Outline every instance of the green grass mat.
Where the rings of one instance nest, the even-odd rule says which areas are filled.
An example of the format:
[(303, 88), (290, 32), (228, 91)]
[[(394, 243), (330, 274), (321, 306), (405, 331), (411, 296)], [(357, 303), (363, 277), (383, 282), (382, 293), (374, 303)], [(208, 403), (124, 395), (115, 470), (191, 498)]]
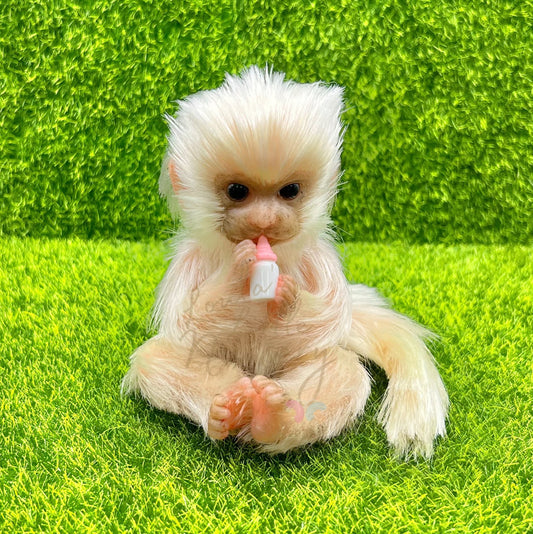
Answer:
[(533, 0), (379, 0), (287, 0), (280, 2), (261, 0), (157, 0), (2, 0), (0, 7), (0, 194), (0, 235), (108, 237), (143, 239), (158, 235), (170, 225), (166, 208), (157, 196), (157, 181), (167, 131), (162, 114), (175, 111), (174, 101), (199, 90), (219, 86), (226, 70), (234, 74), (250, 64), (272, 65), (300, 83), (321, 80), (346, 86), (346, 134), (343, 162), (345, 186), (333, 215), (349, 240), (366, 241), (533, 242), (533, 92)]
[(328, 443), (272, 459), (238, 447), (230, 441), (215, 445), (203, 438), (202, 432), (182, 418), (149, 409), (142, 401), (120, 397), (119, 384), (128, 364), (128, 354), (147, 337), (144, 330), (155, 287), (165, 270), (165, 247), (156, 243), (0, 239), (0, 530), (4, 532), (267, 532), (416, 532), (521, 533), (533, 530), (533, 442), (532, 415), (533, 248), (514, 246), (424, 246), (347, 244), (342, 248), (349, 278), (377, 286), (400, 311), (410, 314), (440, 334), (442, 341), (433, 348), (451, 398), (448, 439), (439, 441), (432, 462), (399, 463), (390, 454), (375, 415), (385, 387), (385, 377), (374, 368), (374, 391), (356, 432), (348, 432)]

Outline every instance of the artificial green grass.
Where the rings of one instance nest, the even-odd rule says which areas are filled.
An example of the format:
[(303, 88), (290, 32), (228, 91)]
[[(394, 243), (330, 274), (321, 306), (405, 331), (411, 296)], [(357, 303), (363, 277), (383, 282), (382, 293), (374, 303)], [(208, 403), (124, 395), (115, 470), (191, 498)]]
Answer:
[(328, 443), (273, 458), (237, 446), (230, 441), (215, 445), (205, 439), (201, 431), (182, 418), (153, 410), (140, 400), (119, 397), (120, 381), (128, 366), (128, 355), (146, 338), (145, 326), (155, 287), (165, 270), (165, 248), (158, 243), (4, 238), (0, 240), (0, 495), (0, 530), (4, 532), (282, 532), (412, 532), (524, 533), (533, 530), (533, 443), (532, 414), (533, 248), (522, 246), (475, 246), (347, 244), (341, 248), (350, 279), (377, 286), (399, 310), (414, 316), (442, 336), (434, 351), (452, 400), (447, 439), (439, 441), (432, 462), (402, 463), (393, 458), (375, 416), (386, 384), (383, 375), (374, 368), (375, 386), (369, 405), (357, 428)]
[(533, 93), (533, 0), (472, 2), (468, 0), (331, 0), (270, 2), (265, 0), (161, 0), (153, 3), (142, 0), (3, 0), (0, 9), (0, 199), (0, 235), (63, 236), (142, 238), (159, 235), (170, 224), (165, 205), (158, 197), (155, 185), (165, 145), (166, 127), (161, 115), (175, 110), (173, 100), (221, 84), (225, 70), (234, 73), (251, 64), (269, 64), (300, 82), (322, 80), (346, 86), (345, 185), (333, 214), (349, 240), (406, 240), (422, 242), (532, 242), (533, 232)]

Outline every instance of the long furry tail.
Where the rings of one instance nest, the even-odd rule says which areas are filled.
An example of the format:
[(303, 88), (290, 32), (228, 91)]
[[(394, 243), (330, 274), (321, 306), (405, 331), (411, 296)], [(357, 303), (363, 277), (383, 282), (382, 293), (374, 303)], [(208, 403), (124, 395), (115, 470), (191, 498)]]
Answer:
[(384, 426), (388, 440), (401, 457), (419, 456), (430, 457), (433, 451), (433, 442), (436, 437), (446, 435), (445, 422), (449, 404), (448, 396), (432, 356), (424, 340), (436, 338), (432, 333), (412, 320), (390, 309), (386, 300), (375, 290), (362, 285), (354, 285), (350, 287), (352, 299), (352, 328), (346, 343), (346, 348), (377, 364), (384, 369), (389, 379), (389, 384), (378, 417), (379, 422)]

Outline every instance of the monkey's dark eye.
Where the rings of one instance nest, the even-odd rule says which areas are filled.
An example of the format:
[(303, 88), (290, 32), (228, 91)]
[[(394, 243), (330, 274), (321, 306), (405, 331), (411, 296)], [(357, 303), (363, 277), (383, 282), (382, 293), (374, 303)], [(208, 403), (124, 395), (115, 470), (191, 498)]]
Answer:
[(234, 201), (242, 201), (246, 199), (249, 193), (248, 187), (242, 184), (236, 183), (232, 183), (228, 185), (226, 192), (229, 198)]
[(292, 183), (294, 184), (289, 184), (280, 189), (279, 194), (283, 199), (287, 200), (291, 200), (295, 198), (299, 194), (300, 190), (300, 184), (296, 183)]

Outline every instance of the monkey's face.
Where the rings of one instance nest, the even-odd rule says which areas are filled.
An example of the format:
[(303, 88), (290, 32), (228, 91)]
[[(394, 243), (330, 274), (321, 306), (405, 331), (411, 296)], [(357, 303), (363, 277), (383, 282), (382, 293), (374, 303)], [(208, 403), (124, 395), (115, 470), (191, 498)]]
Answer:
[(309, 176), (304, 173), (296, 173), (284, 179), (268, 184), (243, 175), (219, 176), (216, 181), (217, 194), (223, 209), (223, 215), (221, 221), (222, 231), (230, 241), (239, 242), (246, 239), (257, 240), (260, 235), (265, 235), (272, 244), (285, 242), (299, 234), (302, 222), (301, 217), (306, 197), (311, 187)]

